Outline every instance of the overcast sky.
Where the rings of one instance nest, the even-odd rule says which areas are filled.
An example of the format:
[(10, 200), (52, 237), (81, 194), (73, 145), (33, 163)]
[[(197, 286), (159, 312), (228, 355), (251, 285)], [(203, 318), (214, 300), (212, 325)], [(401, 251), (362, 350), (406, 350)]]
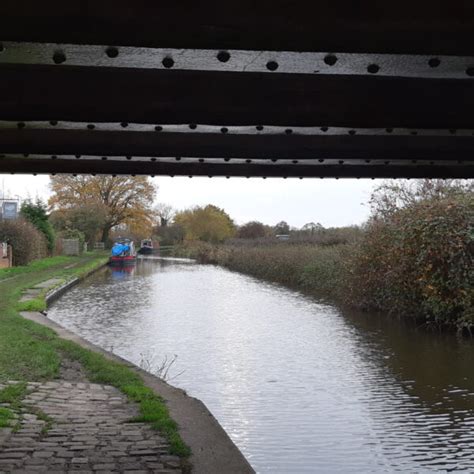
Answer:
[[(212, 204), (225, 209), (239, 225), (251, 220), (257, 220), (272, 225), (284, 219), (292, 226), (299, 227), (309, 222), (318, 222), (326, 227), (359, 224), (367, 219), (369, 212), (367, 203), (373, 188), (381, 182), (379, 180), (333, 179), (298, 179), (220, 178), (157, 177), (152, 180), (158, 187), (156, 202), (164, 202), (179, 210), (196, 205)], [(22, 198), (38, 196), (46, 200), (50, 194), (48, 185), (49, 176), (14, 175), (0, 175), (0, 197), (3, 197), (3, 187), (7, 198), (17, 195)]]

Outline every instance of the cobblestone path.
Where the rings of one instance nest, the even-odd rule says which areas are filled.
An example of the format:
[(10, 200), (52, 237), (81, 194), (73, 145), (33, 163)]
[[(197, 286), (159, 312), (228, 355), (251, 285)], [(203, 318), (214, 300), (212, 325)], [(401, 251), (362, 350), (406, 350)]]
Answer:
[[(139, 414), (137, 408), (133, 403), (128, 403), (125, 396), (114, 387), (95, 384), (58, 381), (58, 382), (28, 383), (29, 394), (22, 402), (22, 408), (18, 414), (18, 426), (17, 430), (7, 429), (0, 429), (0, 473), (74, 472), (75, 473), (182, 473), (178, 457), (168, 455), (168, 443), (145, 423), (130, 423), (131, 419)], [(6, 384), (0, 384), (0, 389), (4, 388)]]

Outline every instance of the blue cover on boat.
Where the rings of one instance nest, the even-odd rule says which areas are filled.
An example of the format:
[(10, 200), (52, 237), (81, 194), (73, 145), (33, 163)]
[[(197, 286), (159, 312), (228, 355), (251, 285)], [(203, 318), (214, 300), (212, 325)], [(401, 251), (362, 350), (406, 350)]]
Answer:
[(118, 256), (125, 252), (129, 251), (130, 250), (130, 246), (125, 244), (115, 243), (112, 249), (112, 255), (114, 256)]

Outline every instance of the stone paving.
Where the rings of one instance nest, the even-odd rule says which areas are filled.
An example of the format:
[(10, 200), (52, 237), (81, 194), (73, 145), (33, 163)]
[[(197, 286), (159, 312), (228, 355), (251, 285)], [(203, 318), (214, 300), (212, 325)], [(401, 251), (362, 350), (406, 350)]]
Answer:
[(53, 287), (65, 281), (59, 278), (53, 278), (46, 281), (40, 283), (31, 288), (24, 290), (21, 297), (19, 301), (22, 302), (26, 302), (31, 300), (39, 296), (43, 291)]
[[(22, 402), (22, 408), (18, 414), (17, 429), (0, 429), (0, 474), (7, 473), (67, 472), (80, 473), (182, 473), (179, 457), (169, 455), (169, 446), (164, 438), (147, 424), (130, 422), (138, 413), (137, 405), (128, 402), (123, 394), (113, 387), (104, 385), (63, 381), (39, 383), (28, 383), (29, 392)], [(7, 384), (0, 384), (0, 390)]]

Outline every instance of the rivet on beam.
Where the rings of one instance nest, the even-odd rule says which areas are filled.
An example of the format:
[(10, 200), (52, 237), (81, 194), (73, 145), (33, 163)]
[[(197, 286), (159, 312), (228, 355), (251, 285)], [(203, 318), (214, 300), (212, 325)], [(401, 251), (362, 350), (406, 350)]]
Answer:
[(338, 60), (336, 56), (332, 54), (328, 54), (324, 59), (325, 64), (331, 66), (335, 65), (337, 61)]
[(229, 52), (227, 51), (220, 51), (217, 55), (217, 59), (221, 62), (225, 63), (229, 61), (230, 57), (231, 57)]
[(173, 67), (175, 63), (172, 57), (168, 56), (164, 58), (162, 62), (163, 66), (168, 69)]
[(379, 72), (380, 68), (377, 64), (371, 64), (367, 67), (367, 71), (371, 74), (375, 74)]
[(108, 47), (105, 52), (106, 52), (106, 55), (110, 58), (114, 58), (118, 57), (119, 53), (118, 49), (115, 47)]
[(66, 61), (66, 57), (63, 51), (56, 51), (53, 56), (53, 62), (58, 65), (63, 63)]
[(275, 61), (269, 61), (268, 63), (267, 61), (266, 68), (270, 71), (275, 71), (277, 70), (279, 66), (277, 62)]

